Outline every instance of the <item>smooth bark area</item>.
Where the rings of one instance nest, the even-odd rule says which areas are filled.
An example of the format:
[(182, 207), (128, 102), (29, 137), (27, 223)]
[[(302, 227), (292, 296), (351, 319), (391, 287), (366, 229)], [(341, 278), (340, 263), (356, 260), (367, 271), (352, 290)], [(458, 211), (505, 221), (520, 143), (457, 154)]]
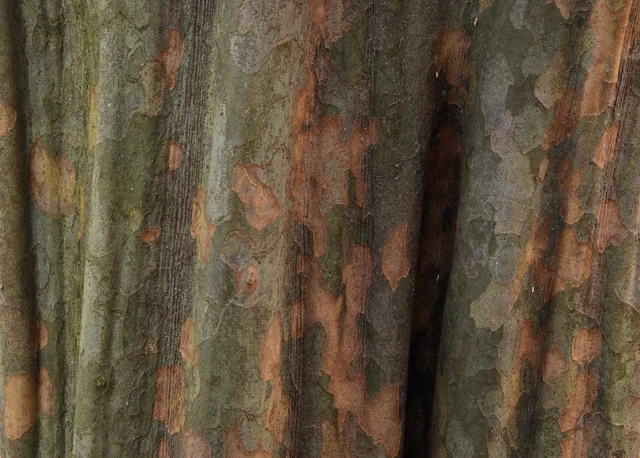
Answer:
[(0, 0), (0, 431), (0, 456), (157, 457), (636, 456), (640, 453), (640, 336), (638, 108), (638, 0), (307, 0), (148, 0)]

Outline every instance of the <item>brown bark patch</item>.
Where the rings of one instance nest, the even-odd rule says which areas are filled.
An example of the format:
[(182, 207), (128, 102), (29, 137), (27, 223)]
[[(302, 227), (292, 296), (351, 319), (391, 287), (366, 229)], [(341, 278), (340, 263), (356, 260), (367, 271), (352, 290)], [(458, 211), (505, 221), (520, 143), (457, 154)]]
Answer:
[(561, 442), (562, 458), (579, 458), (589, 456), (589, 448), (593, 439), (593, 434), (591, 426), (587, 425), (586, 427), (573, 430), (569, 432), (567, 436), (563, 438)]
[(551, 108), (562, 96), (565, 89), (567, 78), (567, 64), (566, 59), (562, 51), (558, 51), (549, 65), (542, 70), (536, 80), (534, 87), (534, 93), (536, 97), (542, 104), (547, 109)]
[(258, 286), (259, 280), (259, 272), (258, 267), (253, 264), (251, 264), (244, 269), (234, 272), (234, 296), (238, 297), (244, 294), (249, 295), (255, 292)]
[(577, 222), (581, 219), (585, 212), (580, 202), (579, 195), (580, 197), (579, 189), (582, 182), (582, 174), (578, 171), (572, 169), (568, 158), (559, 165), (557, 172), (557, 178), (560, 190), (562, 194), (561, 211), (561, 215), (563, 219), (567, 224), (571, 225)]
[(167, 80), (166, 82), (165, 70), (162, 63), (158, 60), (148, 60), (143, 65), (140, 71), (140, 81), (142, 85), (145, 101), (145, 114), (148, 116), (157, 116), (161, 112), (164, 102)]
[(159, 53), (158, 58), (159, 61), (163, 62), (168, 80), (168, 89), (173, 91), (175, 84), (176, 74), (181, 64), (184, 53), (184, 44), (181, 38), (179, 30), (174, 28), (169, 31), (167, 48)]
[(569, 397), (568, 405), (566, 409), (561, 415), (559, 419), (559, 423), (560, 427), (563, 432), (571, 430), (576, 428), (581, 418), (585, 415), (589, 414), (592, 410), (593, 403), (597, 396), (597, 391), (598, 385), (596, 373), (592, 370), (585, 373), (578, 374), (574, 384), (574, 388)]
[(572, 88), (567, 87), (562, 96), (557, 102), (554, 117), (545, 132), (542, 142), (542, 146), (544, 150), (548, 150), (551, 145), (558, 145), (570, 137), (577, 127), (579, 120), (579, 99), (576, 93)]
[(39, 208), (54, 217), (60, 217), (65, 215), (73, 208), (76, 183), (76, 171), (68, 156), (64, 154), (55, 159), (45, 148), (41, 139), (36, 139), (31, 149), (29, 168), (29, 179), (31, 192)]
[(183, 323), (181, 327), (180, 339), (180, 343), (179, 347), (181, 356), (186, 363), (190, 366), (194, 366), (198, 364), (199, 355), (195, 339), (195, 323), (193, 318), (187, 318)]
[(565, 289), (567, 283), (576, 288), (580, 287), (585, 280), (591, 275), (592, 257), (592, 250), (589, 243), (579, 243), (576, 231), (571, 228), (565, 228), (559, 237), (558, 244), (557, 260), (556, 262), (557, 268), (555, 284), (553, 290), (553, 295)]
[(544, 181), (545, 178), (547, 173), (549, 164), (549, 160), (547, 156), (544, 156), (542, 160), (539, 168), (538, 177), (539, 181)]
[(171, 458), (171, 451), (169, 445), (166, 440), (165, 438), (161, 438), (159, 443), (158, 446), (158, 458)]
[(553, 346), (546, 352), (543, 368), (543, 379), (545, 383), (550, 383), (557, 377), (568, 370), (569, 366), (560, 348)]
[(53, 383), (46, 368), (41, 368), (39, 376), (39, 407), (40, 411), (53, 416), (55, 412), (54, 401)]
[(611, 162), (616, 152), (615, 145), (618, 136), (620, 124), (616, 122), (617, 123), (608, 124), (593, 150), (592, 155), (592, 161), (601, 169)]
[(572, 356), (573, 360), (579, 363), (589, 363), (600, 355), (602, 340), (602, 334), (598, 329), (593, 330), (582, 328), (577, 331), (573, 339), (572, 346)]
[(256, 165), (249, 165), (240, 163), (236, 163), (234, 170), (234, 175), (232, 188), (244, 206), (247, 222), (256, 230), (261, 231), (275, 221), (282, 214), (282, 208), (278, 200), (272, 191), (258, 176), (259, 167)]
[(403, 222), (395, 228), (385, 242), (382, 252), (382, 270), (392, 289), (396, 291), (400, 279), (407, 277), (411, 267), (407, 252), (407, 238), (408, 222)]
[(160, 238), (161, 234), (162, 233), (161, 228), (155, 227), (154, 228), (150, 228), (145, 230), (141, 235), (141, 240), (145, 243), (152, 243), (156, 241)]
[(39, 349), (41, 349), (45, 348), (48, 344), (48, 331), (46, 323), (42, 320), (39, 320), (38, 325), (38, 345)]
[(0, 102), (0, 138), (1, 138), (8, 134), (14, 127), (16, 121), (17, 115), (15, 109), (11, 106), (5, 102)]
[(607, 246), (611, 243), (617, 247), (631, 233), (623, 224), (620, 212), (620, 206), (617, 200), (610, 199), (603, 199), (598, 206), (596, 217), (598, 228), (596, 244), (599, 252), (603, 253)]
[(449, 104), (460, 104), (469, 100), (472, 95), (471, 82), (471, 73), (467, 65), (467, 55), (471, 40), (470, 36), (461, 28), (451, 29), (443, 28), (439, 30), (432, 48), (432, 56), (436, 71), (437, 72), (445, 71), (447, 81), (453, 88), (448, 97)]
[(156, 390), (153, 415), (153, 418), (162, 422), (169, 434), (174, 434), (180, 431), (185, 421), (185, 379), (184, 372), (180, 366), (172, 365), (173, 366), (159, 367), (156, 372)]
[(178, 141), (171, 140), (168, 144), (167, 166), (170, 171), (175, 171), (181, 166), (182, 158), (182, 150), (180, 145)]
[(245, 447), (240, 437), (239, 433), (238, 426), (235, 427), (225, 432), (223, 436), (223, 454), (224, 458), (271, 458), (272, 454), (264, 450), (260, 446), (254, 451), (248, 451)]
[(184, 436), (185, 458), (212, 458), (212, 447), (208, 440), (194, 432), (193, 430), (187, 429)]
[(4, 385), (4, 410), (3, 414), (4, 430), (6, 437), (11, 440), (15, 440), (20, 438), (35, 425), (37, 419), (38, 409), (38, 387), (34, 377), (28, 374), (12, 374), (7, 376)]
[(215, 230), (215, 225), (211, 223), (206, 213), (206, 194), (203, 187), (200, 185), (192, 204), (192, 214), (190, 228), (191, 235), (195, 239), (197, 247), (197, 256), (200, 264), (205, 266), (210, 256), (213, 245), (213, 238)]

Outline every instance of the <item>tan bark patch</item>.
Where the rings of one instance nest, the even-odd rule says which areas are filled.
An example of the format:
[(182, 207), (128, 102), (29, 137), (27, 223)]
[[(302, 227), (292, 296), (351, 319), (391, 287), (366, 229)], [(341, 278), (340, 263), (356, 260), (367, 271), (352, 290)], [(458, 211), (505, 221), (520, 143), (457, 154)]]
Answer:
[(34, 377), (28, 374), (12, 374), (6, 376), (4, 387), (4, 410), (3, 414), (4, 430), (6, 437), (11, 440), (15, 440), (20, 438), (35, 425), (37, 419), (38, 407), (38, 387)]
[(5, 102), (0, 102), (0, 138), (1, 138), (8, 134), (14, 127), (16, 121), (17, 115), (15, 109), (11, 106)]
[(543, 379), (545, 383), (550, 383), (557, 377), (568, 370), (569, 366), (560, 348), (553, 346), (546, 352), (543, 368)]
[(168, 80), (168, 89), (173, 90), (175, 86), (176, 74), (181, 64), (184, 53), (184, 44), (181, 38), (179, 30), (174, 28), (169, 31), (167, 48), (159, 53), (158, 60), (164, 63), (166, 73)]
[(544, 156), (542, 160), (539, 168), (538, 179), (543, 182), (545, 178), (547, 173), (549, 164), (549, 160), (547, 156)]
[(234, 272), (234, 296), (238, 297), (244, 294), (249, 295), (256, 291), (259, 281), (259, 272), (258, 267), (253, 264), (251, 264), (244, 269)]
[(616, 123), (608, 124), (593, 150), (592, 155), (592, 161), (601, 169), (605, 167), (614, 157), (616, 148), (615, 148), (620, 126), (616, 121)]
[(258, 176), (259, 167), (255, 165), (248, 165), (240, 163), (236, 163), (234, 170), (234, 175), (232, 188), (244, 206), (247, 222), (256, 230), (261, 231), (277, 219), (282, 214), (282, 208), (276, 197), (272, 191), (266, 184), (262, 182)]
[(39, 208), (54, 217), (60, 217), (65, 215), (73, 208), (76, 183), (76, 171), (68, 156), (64, 154), (55, 159), (45, 148), (41, 139), (36, 139), (32, 146), (30, 154), (29, 177), (31, 192)]
[(169, 434), (174, 434), (180, 431), (185, 421), (185, 379), (184, 372), (180, 366), (174, 365), (165, 367), (159, 367), (156, 372), (156, 390), (153, 415), (153, 418), (162, 422)]
[(211, 223), (206, 213), (206, 194), (203, 187), (200, 186), (193, 201), (192, 208), (192, 214), (190, 228), (191, 235), (195, 239), (197, 247), (197, 257), (203, 267), (207, 262), (210, 256), (213, 245), (213, 237), (215, 230), (215, 225)]
[(171, 451), (169, 446), (165, 438), (161, 438), (158, 447), (158, 458), (171, 458)]
[(400, 279), (407, 277), (411, 267), (407, 252), (407, 238), (408, 222), (403, 222), (395, 228), (385, 242), (382, 252), (382, 270), (392, 289), (396, 290)]
[(580, 220), (584, 214), (584, 210), (580, 202), (579, 195), (579, 189), (582, 182), (582, 174), (572, 168), (568, 159), (561, 163), (557, 172), (557, 179), (561, 193), (563, 198), (561, 204), (561, 215), (564, 221), (570, 225), (574, 224)]
[(191, 366), (194, 366), (198, 364), (199, 355), (195, 339), (195, 323), (193, 318), (187, 318), (183, 323), (181, 327), (180, 340), (180, 352), (181, 356), (186, 363)]
[(161, 228), (153, 227), (155, 228), (150, 228), (145, 230), (141, 235), (141, 238), (144, 243), (152, 243), (156, 241), (160, 238), (161, 234), (162, 233)]
[(272, 454), (268, 453), (259, 446), (255, 451), (249, 452), (245, 447), (239, 435), (238, 426), (237, 426), (225, 432), (223, 436), (223, 454), (224, 458), (271, 458)]
[(41, 368), (39, 376), (39, 405), (40, 411), (53, 416), (55, 412), (54, 401), (53, 383), (46, 368)]
[(148, 116), (157, 116), (161, 112), (164, 102), (167, 80), (166, 82), (165, 70), (162, 63), (158, 60), (148, 60), (143, 65), (140, 71), (140, 81), (142, 85), (145, 99), (145, 114)]
[(609, 198), (601, 201), (598, 206), (597, 211), (596, 218), (598, 225), (598, 231), (596, 237), (596, 244), (599, 252), (603, 253), (606, 248), (610, 243), (617, 246), (629, 236), (630, 232), (623, 224), (620, 212), (620, 206), (618, 201)]
[(567, 408), (561, 415), (559, 419), (559, 423), (560, 427), (563, 432), (576, 428), (581, 418), (592, 411), (593, 402), (597, 396), (597, 391), (598, 385), (596, 373), (592, 370), (586, 373), (579, 373), (575, 381), (573, 391), (569, 397), (569, 402)]
[(171, 140), (168, 144), (167, 166), (170, 171), (176, 171), (180, 167), (182, 160), (182, 150), (180, 145), (178, 141)]
[(448, 102), (451, 104), (460, 104), (468, 100), (472, 96), (472, 92), (470, 88), (471, 80), (471, 73), (467, 65), (467, 55), (471, 40), (470, 36), (461, 28), (452, 29), (442, 28), (438, 33), (433, 44), (432, 51), (432, 56), (435, 66), (436, 72), (445, 71), (447, 81), (454, 89), (448, 94)]
[(545, 108), (549, 109), (561, 98), (564, 92), (567, 80), (567, 64), (566, 59), (561, 49), (555, 55), (551, 63), (541, 71), (535, 82), (534, 91), (535, 95)]
[(563, 438), (561, 442), (562, 458), (580, 458), (589, 456), (589, 448), (593, 438), (592, 426), (588, 425), (586, 427), (573, 430), (569, 432), (567, 436)]
[(572, 344), (572, 356), (573, 360), (579, 363), (589, 363), (600, 355), (602, 340), (602, 334), (598, 329), (592, 330), (583, 328), (578, 330), (574, 336)]
[(45, 348), (48, 344), (48, 331), (46, 323), (42, 320), (39, 320), (38, 325), (38, 345), (39, 349), (41, 349)]
[(192, 429), (187, 429), (184, 436), (185, 458), (212, 458), (212, 449), (211, 444), (207, 440), (196, 433)]

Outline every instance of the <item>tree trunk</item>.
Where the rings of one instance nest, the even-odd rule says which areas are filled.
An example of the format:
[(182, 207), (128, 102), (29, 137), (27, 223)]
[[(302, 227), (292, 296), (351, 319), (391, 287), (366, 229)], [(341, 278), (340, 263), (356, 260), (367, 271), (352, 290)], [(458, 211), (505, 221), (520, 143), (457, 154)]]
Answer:
[(319, 0), (153, 1), (0, 0), (0, 309), (1, 456), (315, 457), (476, 456), (636, 456), (640, 452), (639, 297), (637, 115), (640, 102), (637, 0), (485, 0), (455, 3), (444, 0)]

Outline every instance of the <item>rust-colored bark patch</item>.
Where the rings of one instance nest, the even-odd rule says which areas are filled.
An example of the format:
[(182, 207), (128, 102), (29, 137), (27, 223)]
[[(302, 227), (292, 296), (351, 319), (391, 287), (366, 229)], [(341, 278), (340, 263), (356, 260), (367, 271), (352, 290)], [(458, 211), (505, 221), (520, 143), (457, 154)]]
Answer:
[(54, 401), (53, 383), (46, 368), (41, 368), (39, 376), (39, 405), (40, 411), (53, 416), (55, 412)]
[(468, 50), (471, 43), (471, 37), (461, 28), (451, 29), (445, 28), (441, 28), (435, 39), (432, 50), (432, 55), (436, 71), (437, 72), (445, 71), (447, 81), (453, 88), (448, 97), (448, 102), (452, 104), (461, 104), (466, 101), (472, 96), (471, 79), (471, 73), (466, 63)]
[(160, 441), (158, 445), (158, 458), (171, 458), (171, 451), (169, 445), (164, 437), (159, 440)]
[(589, 243), (579, 243), (576, 231), (571, 228), (566, 228), (562, 232), (558, 241), (557, 264), (557, 270), (555, 284), (553, 291), (554, 295), (559, 292), (564, 290), (567, 283), (576, 288), (580, 287), (585, 280), (591, 275), (592, 257), (592, 250)]
[(591, 426), (588, 425), (583, 428), (576, 429), (569, 432), (567, 436), (562, 439), (561, 444), (562, 458), (576, 458), (589, 456), (589, 448), (593, 439), (593, 434)]
[(392, 289), (396, 290), (400, 279), (407, 277), (410, 270), (410, 262), (407, 253), (407, 238), (408, 222), (403, 222), (396, 227), (385, 242), (382, 252), (382, 270)]
[(256, 165), (248, 165), (240, 163), (236, 163), (234, 170), (234, 175), (232, 188), (244, 206), (247, 222), (254, 228), (259, 231), (263, 230), (278, 218), (282, 212), (282, 208), (276, 197), (270, 188), (260, 180), (257, 173), (260, 168)]
[(611, 243), (617, 247), (631, 233), (623, 224), (620, 212), (620, 206), (617, 200), (610, 199), (603, 199), (599, 204), (597, 210), (596, 218), (598, 225), (597, 239), (596, 244), (599, 252), (603, 253), (607, 246)]
[(613, 158), (615, 154), (616, 146), (615, 144), (617, 139), (620, 125), (617, 123), (608, 124), (596, 145), (592, 153), (592, 161), (601, 169), (605, 167)]
[(181, 64), (184, 53), (184, 45), (178, 29), (174, 28), (169, 31), (167, 48), (159, 53), (158, 58), (159, 61), (163, 62), (168, 80), (168, 89), (173, 90), (175, 86), (176, 74)]
[(157, 116), (161, 112), (164, 102), (166, 87), (166, 77), (162, 62), (155, 60), (148, 60), (143, 65), (140, 71), (140, 81), (142, 85), (145, 98), (145, 114), (148, 116)]
[(259, 281), (259, 269), (253, 264), (251, 264), (244, 269), (234, 272), (234, 296), (238, 297), (244, 294), (252, 294), (257, 288)]
[(54, 217), (60, 217), (65, 215), (73, 208), (76, 183), (76, 171), (68, 156), (64, 154), (55, 159), (45, 148), (41, 139), (37, 139), (32, 146), (30, 154), (29, 177), (31, 192), (39, 208)]
[(544, 362), (543, 369), (543, 379), (545, 383), (550, 383), (557, 377), (568, 370), (569, 366), (560, 348), (553, 346), (547, 351)]
[(156, 390), (153, 415), (153, 418), (162, 422), (169, 434), (174, 434), (180, 431), (185, 421), (185, 379), (184, 372), (180, 366), (172, 365), (173, 366), (159, 367), (156, 372)]
[(598, 386), (596, 373), (592, 369), (586, 373), (579, 373), (575, 382), (573, 391), (570, 396), (567, 408), (561, 415), (559, 419), (559, 423), (560, 427), (563, 432), (575, 429), (578, 425), (581, 418), (592, 411), (593, 403), (597, 396), (597, 390)]
[(183, 323), (181, 327), (180, 340), (180, 352), (181, 356), (186, 363), (191, 366), (197, 366), (199, 355), (195, 339), (195, 323), (193, 318), (187, 318)]
[(535, 95), (545, 108), (550, 109), (562, 96), (565, 89), (567, 78), (567, 66), (566, 59), (561, 49), (555, 55), (551, 63), (541, 71), (535, 83), (534, 90)]
[(0, 138), (1, 138), (8, 134), (13, 128), (15, 124), (17, 116), (15, 109), (10, 105), (5, 102), (0, 102)]
[(156, 241), (160, 238), (161, 234), (162, 233), (161, 228), (155, 227), (154, 228), (150, 228), (145, 230), (141, 235), (141, 240), (145, 243), (152, 243)]
[(180, 167), (182, 160), (182, 150), (180, 145), (178, 141), (171, 140), (168, 144), (167, 166), (170, 171), (176, 171)]
[(573, 360), (579, 363), (589, 363), (599, 356), (602, 343), (602, 334), (598, 329), (593, 330), (582, 328), (577, 331), (573, 339), (572, 346), (572, 356)]
[(6, 376), (4, 387), (4, 410), (3, 414), (4, 430), (6, 437), (11, 440), (15, 440), (20, 438), (35, 425), (37, 419), (38, 407), (38, 387), (34, 377), (28, 374), (12, 374)]
[(215, 230), (215, 225), (211, 223), (206, 213), (206, 194), (203, 187), (200, 186), (193, 201), (192, 208), (192, 217), (190, 227), (191, 236), (195, 239), (197, 247), (197, 257), (203, 267), (207, 262), (210, 256), (213, 245), (213, 237)]
[(196, 433), (192, 429), (187, 429), (184, 436), (185, 458), (212, 458), (212, 449), (211, 444), (207, 440)]

